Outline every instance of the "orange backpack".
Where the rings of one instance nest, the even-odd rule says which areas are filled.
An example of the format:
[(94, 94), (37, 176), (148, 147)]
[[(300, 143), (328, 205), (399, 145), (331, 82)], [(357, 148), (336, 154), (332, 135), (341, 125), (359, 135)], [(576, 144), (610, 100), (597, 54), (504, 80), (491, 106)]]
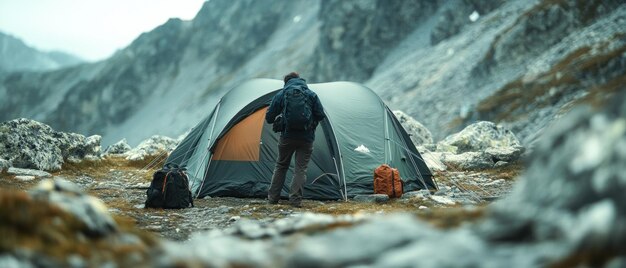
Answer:
[(400, 176), (398, 169), (391, 168), (388, 164), (383, 164), (374, 170), (374, 194), (385, 194), (392, 198), (398, 198), (402, 196), (403, 192), (403, 183)]

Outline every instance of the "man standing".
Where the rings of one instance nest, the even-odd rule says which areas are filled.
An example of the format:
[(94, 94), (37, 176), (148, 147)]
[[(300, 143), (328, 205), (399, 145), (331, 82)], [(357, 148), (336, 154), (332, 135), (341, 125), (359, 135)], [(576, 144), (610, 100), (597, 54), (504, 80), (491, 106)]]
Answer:
[(281, 134), (278, 146), (278, 157), (268, 194), (268, 203), (277, 205), (293, 153), (295, 153), (295, 170), (289, 193), (289, 204), (295, 207), (301, 207), (302, 190), (306, 180), (306, 170), (311, 157), (315, 135), (315, 130), (319, 122), (325, 118), (323, 108), (317, 95), (309, 89), (304, 79), (300, 78), (298, 73), (292, 72), (284, 76), (284, 87), (273, 98), (266, 115), (266, 121), (271, 124), (275, 122), (278, 115), (282, 116), (282, 120), (275, 124), (280, 124)]

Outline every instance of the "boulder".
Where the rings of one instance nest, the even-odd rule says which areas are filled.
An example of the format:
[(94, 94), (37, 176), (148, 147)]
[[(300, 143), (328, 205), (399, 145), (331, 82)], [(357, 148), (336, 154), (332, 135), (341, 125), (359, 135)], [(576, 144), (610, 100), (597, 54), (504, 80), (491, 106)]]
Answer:
[(494, 147), (488, 148), (485, 152), (492, 160), (492, 161), (497, 163), (501, 161), (506, 162), (513, 162), (517, 161), (524, 152), (524, 147), (518, 146), (520, 147)]
[(416, 146), (424, 144), (432, 144), (433, 140), (431, 132), (423, 125), (419, 122), (410, 116), (400, 110), (392, 111), (396, 117), (400, 122), (409, 135), (411, 139)]
[(8, 160), (12, 162), (13, 166), (25, 168), (34, 168), (42, 170), (59, 170), (63, 162), (62, 152), (57, 144), (57, 140), (54, 136), (55, 132), (48, 126), (35, 121), (24, 119), (17, 119), (11, 121), (0, 123), (0, 157)]
[(78, 219), (85, 224), (88, 235), (97, 236), (104, 236), (116, 232), (117, 228), (117, 224), (110, 215), (107, 208), (102, 201), (94, 197), (84, 194), (82, 190), (76, 185), (68, 181), (58, 178), (53, 180), (49, 179), (42, 182), (31, 190), (30, 194), (34, 199), (48, 202), (56, 205), (67, 212), (73, 215)]
[(416, 147), (420, 153), (426, 152), (429, 151), (436, 151), (437, 147), (437, 144), (431, 143), (427, 144), (423, 144), (416, 146)]
[(510, 196), (494, 207), (495, 215), (481, 230), (489, 241), (537, 241), (544, 244), (554, 241), (552, 247), (571, 250), (568, 254), (579, 252), (625, 252), (626, 245), (620, 242), (626, 240), (626, 174), (626, 107), (626, 93), (622, 92), (600, 113), (595, 113), (589, 108), (576, 109), (556, 123), (546, 132), (531, 154), (529, 166)]
[(446, 146), (453, 146), (457, 148), (457, 153), (472, 152), (481, 152), (493, 147), (522, 147), (516, 136), (509, 130), (499, 125), (494, 124), (493, 122), (483, 121), (468, 126), (460, 132), (447, 137), (442, 141), (438, 143), (438, 148), (450, 148)]
[(483, 169), (492, 168), (495, 164), (490, 157), (490, 156), (482, 152), (465, 152), (467, 153), (457, 154), (445, 153), (441, 154), (441, 160), (445, 165), (449, 165), (458, 169)]
[(126, 139), (122, 139), (116, 143), (111, 145), (107, 147), (105, 151), (105, 155), (116, 154), (123, 154), (131, 150), (131, 146), (127, 143)]
[(445, 144), (441, 143), (438, 143), (436, 146), (436, 152), (445, 152), (450, 153), (457, 154), (458, 150), (459, 149), (455, 146)]
[(138, 146), (125, 153), (127, 160), (137, 161), (138, 160), (143, 160), (147, 156), (156, 155), (164, 153), (168, 153), (175, 149), (178, 144), (178, 140), (163, 136), (155, 135), (150, 138), (141, 142)]
[(59, 170), (66, 159), (71, 159), (78, 161), (87, 158), (98, 158), (100, 154), (100, 136), (93, 136), (86, 138), (82, 135), (73, 133), (67, 133), (54, 131), (50, 126), (35, 121), (22, 118), (0, 123), (0, 157), (10, 161), (14, 167), (44, 170)]
[(384, 203), (388, 201), (390, 199), (388, 195), (384, 194), (372, 194), (368, 195), (356, 195), (353, 200), (356, 202), (369, 203)]
[(75, 163), (80, 162), (84, 160), (95, 160), (100, 159), (101, 153), (101, 148), (100, 143), (102, 138), (98, 135), (95, 135), (87, 137), (79, 134), (71, 133), (57, 132), (60, 141), (59, 146), (61, 150), (64, 160), (68, 160)]
[(99, 135), (93, 135), (88, 137), (87, 137), (85, 142), (84, 144), (85, 152), (85, 156), (88, 157), (98, 157), (102, 154), (101, 149), (101, 143), (102, 137)]

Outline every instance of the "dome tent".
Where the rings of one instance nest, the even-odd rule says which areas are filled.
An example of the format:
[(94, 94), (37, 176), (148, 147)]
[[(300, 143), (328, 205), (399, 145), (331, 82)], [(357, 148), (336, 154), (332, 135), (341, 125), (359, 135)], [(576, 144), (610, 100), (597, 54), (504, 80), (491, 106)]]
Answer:
[[(343, 199), (359, 194), (373, 194), (373, 170), (383, 162), (398, 169), (405, 183), (405, 191), (420, 189), (437, 190), (431, 173), (405, 131), (390, 110), (372, 90), (359, 84), (348, 82), (334, 82), (308, 85), (319, 96), (327, 117), (316, 129), (314, 148), (307, 172), (307, 179), (303, 194), (306, 199)], [(206, 196), (266, 197), (278, 154), (277, 149), (279, 134), (272, 131), (272, 126), (264, 121), (266, 111), (272, 98), (283, 85), (283, 81), (268, 79), (253, 79), (233, 88), (222, 97), (213, 110), (195, 127), (169, 156), (166, 161), (187, 168), (192, 192), (199, 198)], [(292, 177), (293, 161), (281, 195), (286, 198)]]

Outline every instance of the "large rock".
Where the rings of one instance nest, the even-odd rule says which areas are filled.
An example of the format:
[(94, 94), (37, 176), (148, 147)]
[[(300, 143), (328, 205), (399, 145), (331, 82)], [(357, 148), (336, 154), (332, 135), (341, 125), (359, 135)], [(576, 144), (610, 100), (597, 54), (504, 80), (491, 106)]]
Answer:
[(419, 122), (412, 117), (403, 112), (399, 110), (393, 111), (393, 112), (396, 117), (400, 122), (409, 135), (411, 139), (416, 146), (421, 145), (428, 144), (432, 144), (433, 140), (431, 132), (424, 126)]
[(465, 152), (467, 153), (457, 154), (445, 153), (441, 154), (441, 162), (452, 167), (465, 170), (470, 169), (483, 169), (492, 168), (495, 163), (488, 155), (482, 152)]
[(543, 140), (538, 143), (530, 157), (531, 161), (530, 165), (510, 197), (496, 207), (495, 216), (484, 227), (485, 236), (491, 241), (534, 241), (540, 245), (551, 244), (555, 247), (567, 249), (569, 255), (578, 252), (626, 252), (626, 245), (621, 242), (626, 240), (626, 189), (626, 125), (626, 93), (622, 93), (604, 112), (595, 115), (591, 109), (579, 109), (563, 119), (546, 132)]
[(123, 154), (131, 150), (133, 148), (127, 143), (126, 139), (122, 139), (116, 143), (111, 145), (107, 147), (104, 153), (107, 155), (112, 154)]
[(15, 119), (0, 124), (0, 157), (10, 161), (13, 166), (21, 168), (30, 168), (44, 170), (59, 170), (66, 159), (77, 161), (87, 158), (98, 158), (100, 154), (100, 136), (92, 136), (87, 138), (81, 134), (59, 132), (55, 131), (49, 126), (32, 120), (24, 119)]
[(178, 144), (178, 140), (163, 136), (155, 135), (150, 138), (141, 142), (137, 147), (125, 153), (126, 159), (134, 161), (139, 160), (143, 160), (146, 156), (150, 156), (168, 153), (175, 149)]
[(492, 122), (482, 121), (468, 126), (460, 132), (449, 136), (439, 143), (442, 146), (452, 146), (456, 147), (458, 153), (484, 151), (489, 148), (494, 147), (521, 147), (521, 144), (514, 134), (509, 130)]
[(117, 231), (117, 224), (109, 214), (107, 208), (102, 201), (94, 197), (84, 194), (82, 190), (76, 185), (62, 179), (55, 179), (53, 180), (46, 180), (41, 183), (31, 191), (31, 195), (34, 199), (46, 201), (56, 205), (71, 214), (84, 223), (87, 229), (87, 234), (97, 236), (103, 236)]
[(77, 186), (65, 181), (57, 180), (46, 180), (30, 192), (0, 188), (0, 233), (4, 236), (0, 239), (3, 251), (0, 255), (0, 267), (101, 267), (105, 266), (134, 267), (157, 267), (152, 262), (159, 253), (159, 243), (152, 235), (126, 224), (118, 228), (102, 203), (95, 198), (86, 196)]
[(485, 154), (489, 156), (494, 163), (501, 162), (499, 161), (508, 162), (514, 162), (518, 160), (524, 151), (524, 147), (492, 147), (485, 150)]
[(431, 170), (440, 171), (446, 170), (449, 166), (455, 169), (485, 169), (503, 166), (518, 161), (521, 155), (524, 151), (524, 147), (491, 147), (484, 151), (474, 152), (467, 152), (459, 154), (443, 151), (445, 152), (428, 152), (421, 155)]

